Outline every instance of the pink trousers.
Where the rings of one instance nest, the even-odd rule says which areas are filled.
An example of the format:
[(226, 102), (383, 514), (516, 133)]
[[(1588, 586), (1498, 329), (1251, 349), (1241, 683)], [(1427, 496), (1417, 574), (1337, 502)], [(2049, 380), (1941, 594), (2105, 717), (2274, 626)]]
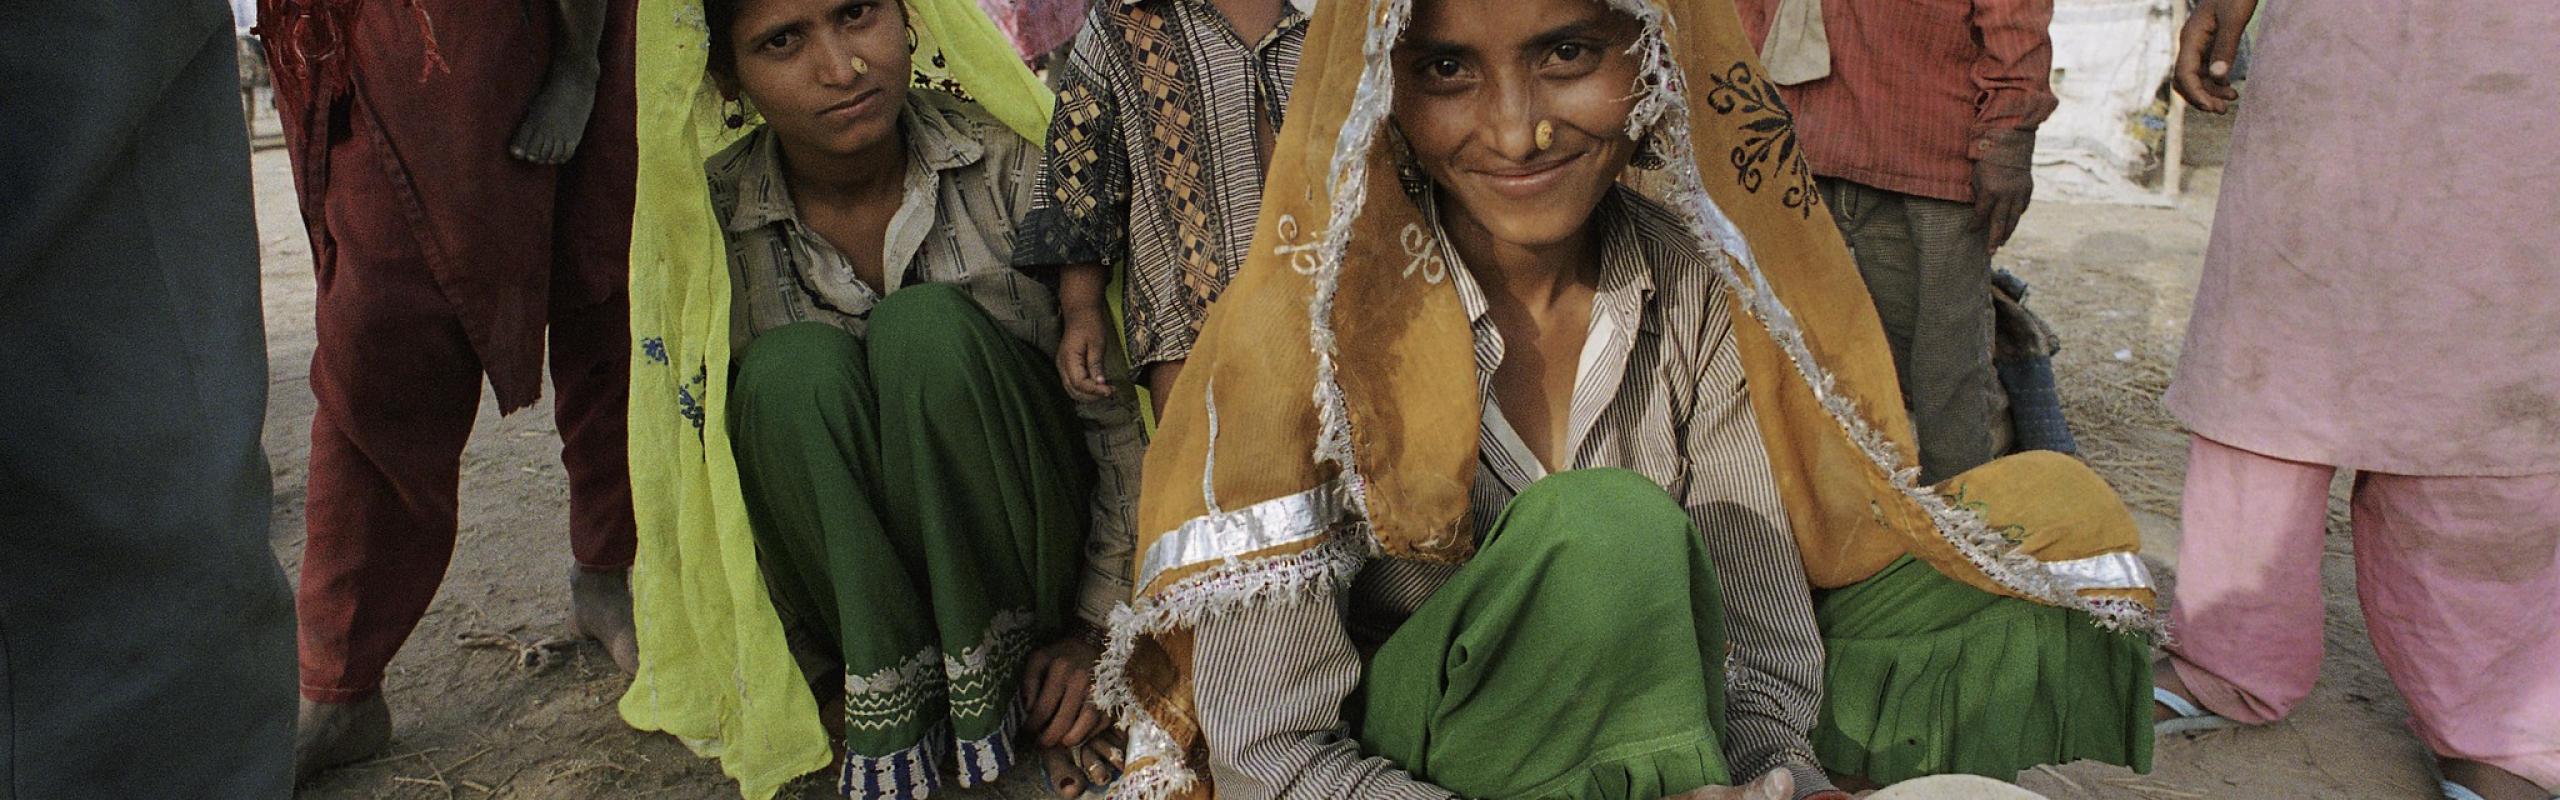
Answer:
[[(2488, 763), (2548, 787), (2560, 785), (2560, 473), (2515, 477), (2428, 477), (2359, 473), (2354, 481), (2352, 507), (2357, 588), (2367, 628), (2384, 667), (2412, 710), (2411, 729), (2434, 752), (2445, 757)], [(2312, 691), (2322, 656), (2321, 562), (2332, 466), (2284, 460), (2194, 437), (2185, 487), (2172, 653), (2176, 673), (2203, 706), (2236, 721), (2254, 724), (2280, 720)]]

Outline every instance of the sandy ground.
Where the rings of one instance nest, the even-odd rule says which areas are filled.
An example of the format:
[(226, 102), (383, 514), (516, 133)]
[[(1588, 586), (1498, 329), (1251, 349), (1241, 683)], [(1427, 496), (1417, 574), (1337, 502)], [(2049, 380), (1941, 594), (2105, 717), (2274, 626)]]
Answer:
[[(460, 542), (443, 590), (387, 676), (396, 732), (388, 755), (324, 775), (304, 790), (312, 798), (734, 798), (736, 787), (670, 737), (633, 731), (614, 712), (625, 683), (599, 649), (586, 644), (547, 668), (520, 668), (507, 650), (458, 646), (457, 635), (497, 631), (527, 641), (566, 634), (566, 493), (553, 420), (544, 405), (502, 419), (485, 399), (479, 427), (464, 457)], [(2178, 206), (2166, 208), (2038, 204), (1997, 262), (2033, 284), (2028, 304), (2059, 328), (2067, 347), (2057, 360), (2065, 399), (2086, 455), (2137, 507), (2150, 553), (2174, 573), (2176, 493), (2183, 469), (2185, 436), (2158, 404), (2181, 340), (2218, 184), (2219, 130), (2199, 123), (2189, 160), (2199, 163)], [(2329, 589), (2329, 654), (2320, 688), (2287, 724), (2162, 741), (2150, 775), (2090, 763), (2030, 771), (2020, 782), (2055, 798), (2431, 798), (2424, 752), (2401, 727), (2405, 710), (2369, 648), (2354, 601), (2349, 543), (2335, 513), (2324, 579)], [(289, 572), (299, 569), (309, 426), (314, 407), (306, 374), (314, 345), (312, 269), (283, 151), (269, 148), (254, 155), (272, 381), (265, 442), (274, 467), (273, 545)], [(1018, 770), (1013, 783), (973, 797), (1044, 797), (1031, 770)]]

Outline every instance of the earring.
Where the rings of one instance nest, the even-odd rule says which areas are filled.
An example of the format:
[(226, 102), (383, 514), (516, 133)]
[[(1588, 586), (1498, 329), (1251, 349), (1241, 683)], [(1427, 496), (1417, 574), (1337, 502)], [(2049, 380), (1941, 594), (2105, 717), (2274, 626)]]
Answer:
[(745, 110), (743, 101), (735, 99), (723, 99), (722, 104), (723, 110), (727, 112), (723, 119), (725, 127), (733, 130), (741, 128), (745, 123)]
[(1408, 197), (1419, 198), (1429, 189), (1429, 176), (1423, 172), (1411, 151), (1409, 144), (1400, 132), (1391, 128), (1388, 135), (1391, 156), (1400, 187)]
[(1630, 163), (1633, 168), (1650, 171), (1663, 169), (1668, 164), (1659, 137), (1649, 131), (1636, 142), (1636, 149)]
[(1408, 196), (1419, 197), (1429, 189), (1429, 178), (1412, 159), (1408, 154), (1396, 158), (1396, 171), (1400, 186)]
[(1541, 120), (1536, 127), (1534, 134), (1534, 144), (1538, 150), (1545, 151), (1553, 145), (1554, 133), (1554, 126), (1551, 120)]

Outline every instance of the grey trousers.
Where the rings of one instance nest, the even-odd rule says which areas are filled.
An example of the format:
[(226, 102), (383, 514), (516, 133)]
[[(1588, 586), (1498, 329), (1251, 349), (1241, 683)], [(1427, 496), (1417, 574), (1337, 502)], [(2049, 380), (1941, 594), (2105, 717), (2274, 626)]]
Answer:
[(86, 0), (13, 4), (0, 33), (0, 208), (0, 451), (0, 800), (125, 797), (254, 799), (289, 797), (295, 705), (291, 600), (268, 541), (270, 473), (259, 445), (267, 386), (256, 236), (231, 13), (219, 0)]
[(1822, 178), (1817, 182), (1872, 295), (1892, 351), (1904, 397), (1916, 429), (1923, 482), (1935, 483), (1988, 461), (2004, 451), (2010, 430), (2005, 399), (1993, 364), (1994, 322), (1990, 261), (1984, 232), (1975, 226), (1971, 205), (1893, 192), (1840, 179)]

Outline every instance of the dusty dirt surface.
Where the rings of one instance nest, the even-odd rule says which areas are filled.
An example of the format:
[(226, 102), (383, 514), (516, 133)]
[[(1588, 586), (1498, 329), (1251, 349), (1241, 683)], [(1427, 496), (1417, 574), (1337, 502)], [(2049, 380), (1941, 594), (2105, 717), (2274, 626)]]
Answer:
[[(735, 798), (736, 787), (670, 737), (631, 730), (613, 709), (626, 682), (593, 644), (581, 645), (545, 667), (523, 668), (509, 649), (457, 645), (457, 637), (494, 632), (526, 642), (567, 634), (566, 492), (554, 426), (545, 405), (501, 419), (487, 400), (464, 461), (459, 545), (441, 594), (390, 670), (385, 688), (396, 720), (393, 743), (385, 756), (322, 775), (302, 792), (309, 798)], [(2219, 181), (2209, 162), (2192, 175), (2181, 203), (2168, 209), (2038, 204), (1996, 262), (2032, 283), (2028, 304), (2052, 322), (2066, 340), (2058, 365), (2065, 399), (2086, 455), (2138, 508), (2150, 552), (2171, 567), (2177, 535), (2175, 498), (2183, 467), (2185, 438), (2158, 403), (2180, 343)], [(2348, 541), (2334, 519), (2324, 580), (2329, 589), (2329, 654), (2321, 687), (2287, 724), (2163, 740), (2153, 774), (2084, 763), (2030, 771), (2019, 782), (2060, 800), (2083, 798), (2431, 798), (2425, 755), (2401, 727), (2405, 710), (2366, 643), (2354, 600)], [(312, 268), (283, 151), (263, 148), (255, 156), (272, 382), (265, 442), (274, 467), (273, 545), (289, 573), (299, 567), (311, 400), (306, 373), (314, 345)], [(1034, 769), (1021, 769), (1005, 786), (969, 797), (1045, 798)], [(2190, 150), (2211, 162), (2219, 141)], [(2198, 138), (2218, 133), (2208, 120)]]

